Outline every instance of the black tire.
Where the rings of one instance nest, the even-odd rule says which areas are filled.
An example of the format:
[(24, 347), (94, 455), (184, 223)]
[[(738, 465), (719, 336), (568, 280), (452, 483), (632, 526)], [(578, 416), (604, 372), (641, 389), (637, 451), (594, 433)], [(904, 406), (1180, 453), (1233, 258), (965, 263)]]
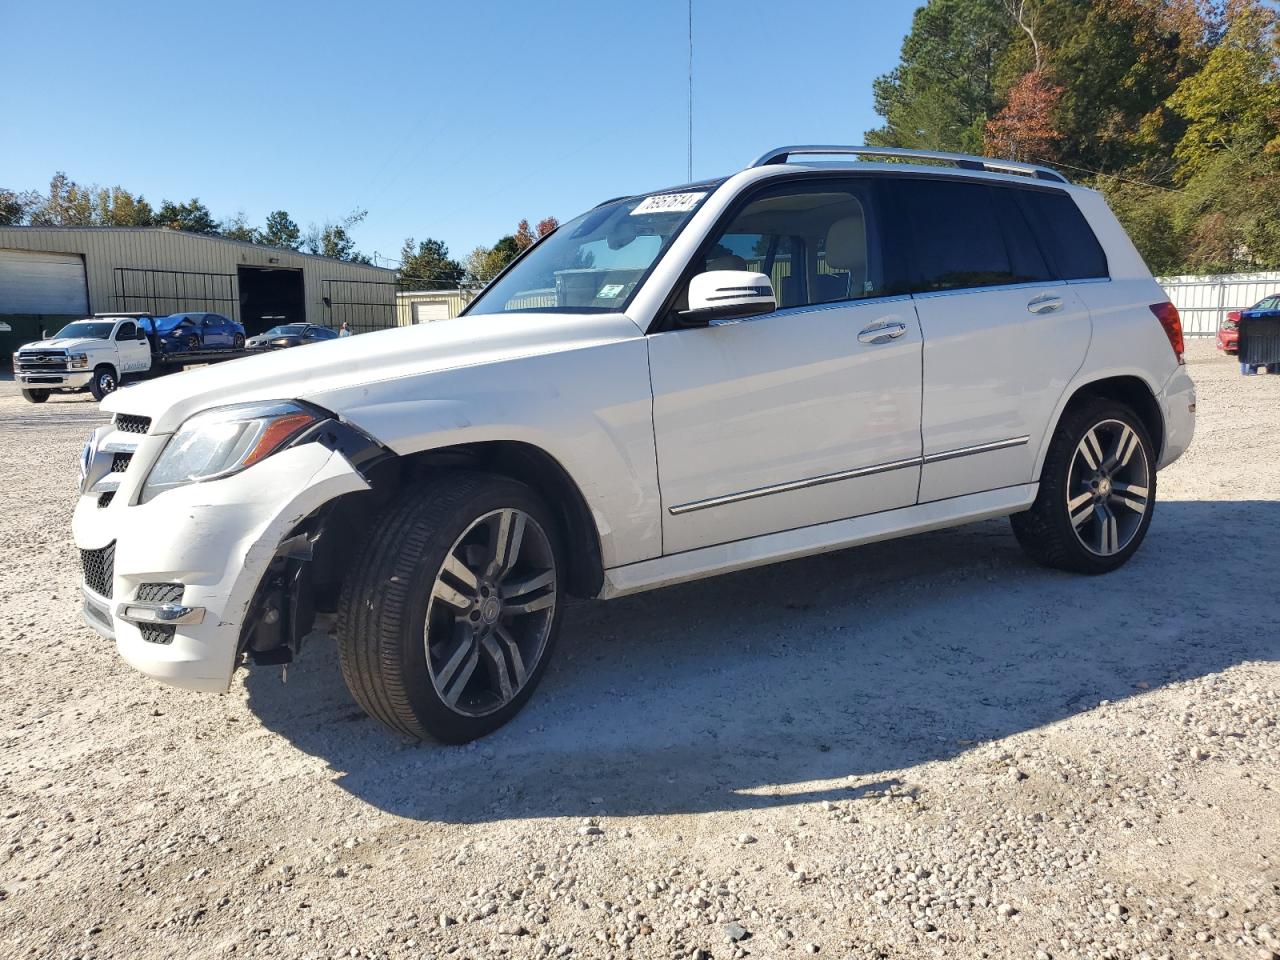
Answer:
[(235, 334), (233, 342), (233, 349), (238, 351), (244, 349), (245, 345), (245, 337), (240, 334)]
[(100, 401), (106, 396), (115, 391), (119, 385), (117, 373), (113, 367), (107, 364), (102, 364), (95, 368), (92, 379), (89, 385), (90, 392), (95, 400)]
[(38, 404), (45, 403), (49, 398), (51, 391), (47, 389), (22, 389), (22, 395), (27, 402)]
[[(1093, 398), (1079, 404), (1065, 413), (1051, 441), (1042, 472), (1037, 496), (1030, 509), (1010, 517), (1014, 534), (1027, 555), (1040, 564), (1057, 569), (1092, 575), (1107, 573), (1123, 565), (1139, 548), (1149, 528), (1156, 504), (1156, 457), (1148, 431), (1140, 418), (1126, 405), (1103, 398)], [(1070, 494), (1079, 495), (1071, 485), (1071, 472), (1077, 449), (1090, 429), (1118, 421), (1136, 434), (1148, 471), (1145, 510), (1127, 543), (1116, 552), (1103, 556), (1087, 547), (1076, 533), (1067, 504)]]
[(565, 602), (558, 577), (552, 588), (557, 596), (537, 661), (527, 670), (525, 685), (499, 709), (481, 716), (464, 715), (450, 707), (437, 691), (428, 668), (424, 629), (433, 588), (446, 558), (476, 521), (496, 511), (515, 509), (533, 518), (546, 535), (557, 575), (565, 569), (560, 534), (551, 511), (531, 489), (508, 478), (470, 471), (451, 471), (403, 492), (374, 520), (367, 538), (354, 557), (341, 593), (336, 628), (342, 673), (352, 695), (365, 711), (393, 731), (416, 738), (463, 744), (489, 733), (507, 722), (529, 700), (552, 654)]
[(199, 336), (195, 334), (191, 334), (186, 341), (186, 347), (188, 352), (195, 352), (201, 350), (201, 342)]

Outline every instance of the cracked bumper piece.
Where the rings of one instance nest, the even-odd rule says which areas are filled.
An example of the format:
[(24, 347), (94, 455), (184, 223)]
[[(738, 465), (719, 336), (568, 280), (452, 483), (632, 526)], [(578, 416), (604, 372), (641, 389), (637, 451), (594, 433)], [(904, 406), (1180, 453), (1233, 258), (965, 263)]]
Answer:
[[(81, 497), (73, 523), (74, 539), (81, 550), (95, 550), (116, 542), (109, 598), (84, 587), (85, 621), (106, 638), (114, 640), (121, 656), (137, 670), (171, 685), (207, 692), (226, 692), (233, 672), (241, 627), (258, 584), (281, 540), (304, 518), (335, 497), (369, 488), (365, 480), (344, 456), (315, 442), (279, 452), (241, 473), (218, 480), (192, 484), (159, 494), (146, 504), (136, 504), (137, 478), (116, 498), (129, 500), (100, 510), (94, 497)], [(158, 604), (137, 596), (142, 584), (181, 584), (181, 595)]]

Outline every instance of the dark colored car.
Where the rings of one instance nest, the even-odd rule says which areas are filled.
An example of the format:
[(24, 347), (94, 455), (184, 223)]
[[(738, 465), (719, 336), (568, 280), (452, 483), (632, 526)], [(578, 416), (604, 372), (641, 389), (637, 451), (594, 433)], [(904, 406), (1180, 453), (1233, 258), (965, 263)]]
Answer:
[(1263, 311), (1280, 309), (1280, 294), (1272, 294), (1250, 307), (1243, 310), (1235, 310), (1229, 311), (1217, 334), (1217, 347), (1227, 353), (1236, 353), (1238, 349), (1238, 326), (1240, 318), (1242, 312)]
[(244, 348), (246, 339), (243, 325), (220, 314), (219, 313), (180, 313), (158, 318), (154, 322), (158, 350), (167, 353), (182, 353), (213, 349), (239, 350)]
[(262, 334), (249, 338), (247, 345), (249, 349), (262, 350), (269, 350), (286, 348), (338, 338), (338, 332), (315, 324), (305, 323), (294, 323), (274, 327)]

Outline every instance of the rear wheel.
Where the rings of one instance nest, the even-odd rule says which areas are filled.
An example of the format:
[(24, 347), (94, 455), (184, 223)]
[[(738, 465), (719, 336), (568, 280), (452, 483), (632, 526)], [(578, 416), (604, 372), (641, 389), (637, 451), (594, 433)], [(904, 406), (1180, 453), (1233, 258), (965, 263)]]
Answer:
[(117, 375), (115, 369), (109, 365), (103, 364), (95, 368), (90, 385), (90, 392), (94, 399), (100, 401), (106, 396), (115, 391), (118, 386)]
[(1014, 532), (1025, 552), (1036, 561), (1055, 568), (1090, 574), (1106, 573), (1123, 565), (1137, 550), (1149, 529), (1156, 498), (1155, 452), (1145, 426), (1129, 407), (1112, 401), (1096, 398), (1067, 413), (1052, 440), (1041, 477), (1038, 495), (1030, 510), (1010, 517)]
[(22, 396), (29, 402), (38, 404), (46, 402), (50, 395), (51, 391), (46, 389), (22, 389)]
[(549, 509), (528, 487), (503, 477), (458, 471), (406, 492), (381, 515), (355, 561), (342, 593), (337, 630), (343, 676), (354, 697), (367, 712), (390, 728), (413, 737), (461, 744), (491, 732), (516, 714), (532, 694), (550, 656), (560, 621), (559, 571), (563, 568), (558, 528)]
[(243, 350), (245, 346), (245, 337), (241, 334), (236, 334), (234, 337), (233, 346), (235, 350)]

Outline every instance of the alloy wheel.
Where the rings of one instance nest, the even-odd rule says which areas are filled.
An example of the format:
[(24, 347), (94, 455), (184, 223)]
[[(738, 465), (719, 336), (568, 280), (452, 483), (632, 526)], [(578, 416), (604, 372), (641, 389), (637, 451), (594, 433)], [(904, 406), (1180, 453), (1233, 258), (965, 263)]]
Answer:
[(1071, 524), (1076, 536), (1085, 549), (1098, 556), (1107, 557), (1117, 554), (1130, 544), (1139, 531), (1150, 508), (1150, 484), (1151, 470), (1145, 448), (1137, 433), (1128, 425), (1118, 420), (1102, 420), (1086, 431), (1076, 448), (1068, 476), (1066, 505)]
[(100, 392), (105, 395), (113, 392), (116, 388), (116, 380), (114, 375), (108, 371), (104, 371), (98, 375), (98, 387)]
[(557, 577), (554, 554), (548, 535), (530, 515), (517, 509), (502, 509), (476, 519), (455, 542), (435, 578), (426, 613), (424, 640), (428, 670), (436, 693), (450, 710), (474, 718), (492, 713), (516, 698), (531, 677), (547, 646), (556, 611)]

